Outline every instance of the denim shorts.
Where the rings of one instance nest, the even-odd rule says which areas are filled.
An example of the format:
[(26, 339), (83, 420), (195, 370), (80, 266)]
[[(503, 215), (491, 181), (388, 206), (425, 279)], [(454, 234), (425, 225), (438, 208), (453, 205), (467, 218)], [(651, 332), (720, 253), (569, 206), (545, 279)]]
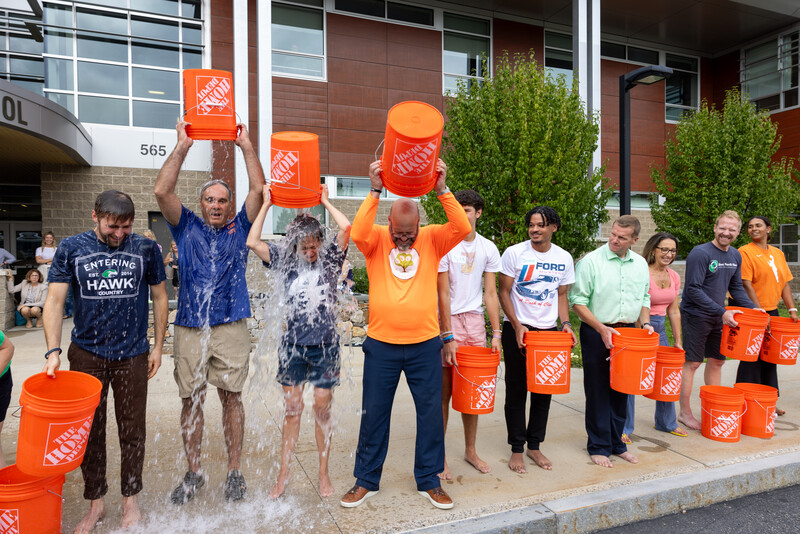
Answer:
[(323, 344), (325, 345), (306, 346), (296, 345), (285, 347), (279, 353), (279, 364), (277, 379), (281, 385), (292, 387), (301, 385), (307, 381), (315, 387), (325, 389), (330, 389), (339, 384), (341, 360), (338, 344)]

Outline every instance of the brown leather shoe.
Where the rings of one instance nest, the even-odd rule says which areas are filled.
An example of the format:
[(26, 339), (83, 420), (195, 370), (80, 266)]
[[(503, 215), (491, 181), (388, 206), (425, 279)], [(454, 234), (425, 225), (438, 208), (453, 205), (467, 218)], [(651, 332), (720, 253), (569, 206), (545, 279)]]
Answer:
[(378, 491), (370, 491), (356, 484), (343, 496), (340, 502), (342, 507), (351, 508), (356, 507), (363, 503), (368, 498), (378, 493)]
[(425, 491), (418, 491), (419, 494), (427, 498), (436, 508), (443, 509), (451, 509), (454, 505), (453, 501), (445, 491), (440, 487)]

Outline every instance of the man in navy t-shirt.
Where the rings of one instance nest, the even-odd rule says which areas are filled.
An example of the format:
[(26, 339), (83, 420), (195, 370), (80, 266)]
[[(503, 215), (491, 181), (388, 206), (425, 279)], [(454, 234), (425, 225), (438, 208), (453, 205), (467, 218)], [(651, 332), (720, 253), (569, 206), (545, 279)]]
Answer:
[[(123, 528), (137, 523), (141, 518), (136, 497), (142, 488), (142, 473), (145, 453), (147, 382), (161, 366), (161, 352), (166, 330), (168, 309), (163, 262), (155, 241), (131, 233), (135, 212), (133, 203), (127, 194), (117, 191), (105, 191), (97, 197), (92, 215), (96, 225), (93, 230), (62, 240), (56, 252), (49, 274), (49, 290), (43, 314), (44, 329), (47, 345), (45, 372), (52, 377), (60, 366), (62, 316), (69, 286), (74, 294), (75, 316), (68, 356), (71, 370), (84, 372), (98, 378), (103, 385), (100, 403), (92, 418), (74, 423), (67, 431), (80, 432), (84, 423), (91, 427), (81, 468), (85, 483), (84, 498), (91, 501), (89, 511), (75, 528), (76, 532), (90, 532), (104, 514), (104, 496), (108, 490), (106, 478), (106, 403), (109, 387), (114, 390), (115, 408), (121, 453), (121, 483), (123, 499)], [(147, 336), (149, 308), (148, 293), (153, 303), (155, 343), (151, 351)], [(57, 465), (59, 458), (54, 455), (45, 459)]]
[(205, 482), (200, 470), (200, 455), (203, 427), (203, 407), (208, 383), (216, 387), (223, 409), (223, 428), (228, 454), (228, 474), (223, 494), (227, 500), (241, 500), (247, 487), (239, 469), (244, 427), (244, 412), (241, 400), (241, 392), (248, 374), (250, 347), (247, 319), (251, 314), (245, 275), (248, 250), (246, 240), (253, 221), (262, 204), (262, 191), (266, 179), (244, 124), (238, 124), (239, 134), (234, 144), (241, 148), (249, 178), (249, 191), (241, 211), (233, 217), (232, 191), (222, 180), (212, 180), (202, 187), (199, 201), (202, 218), (183, 206), (175, 192), (180, 168), (193, 142), (187, 135), (185, 121), (177, 125), (178, 142), (159, 173), (155, 187), (155, 195), (178, 248), (178, 262), (181, 279), (174, 342), (175, 367), (174, 374), (182, 401), (181, 431), (189, 469), (171, 495), (172, 503), (185, 504)]
[(720, 354), (720, 347), (723, 323), (733, 327), (738, 325), (733, 315), (743, 312), (735, 310), (726, 310), (724, 303), (728, 293), (744, 307), (754, 308), (744, 289), (741, 278), (741, 256), (738, 250), (731, 246), (739, 234), (742, 222), (736, 211), (728, 210), (718, 217), (714, 226), (714, 240), (694, 247), (687, 257), (684, 290), (680, 305), (681, 321), (686, 359), (683, 367), (681, 388), (679, 422), (694, 430), (700, 430), (701, 424), (693, 415), (690, 404), (694, 373), (703, 361), (707, 357), (704, 375), (705, 385), (720, 385), (721, 370), (726, 358)]

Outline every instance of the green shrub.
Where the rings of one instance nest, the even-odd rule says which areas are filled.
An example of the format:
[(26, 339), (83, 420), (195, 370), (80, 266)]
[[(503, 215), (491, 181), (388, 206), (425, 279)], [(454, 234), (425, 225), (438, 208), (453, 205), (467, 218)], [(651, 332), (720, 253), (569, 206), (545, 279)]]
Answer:
[(355, 293), (368, 294), (369, 292), (369, 279), (368, 279), (366, 267), (356, 267), (353, 269), (354, 283), (353, 290)]

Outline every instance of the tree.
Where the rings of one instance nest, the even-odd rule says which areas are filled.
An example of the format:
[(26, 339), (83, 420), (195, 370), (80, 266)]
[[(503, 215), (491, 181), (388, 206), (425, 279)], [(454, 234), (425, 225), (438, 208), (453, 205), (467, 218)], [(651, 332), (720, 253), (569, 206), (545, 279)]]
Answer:
[[(605, 204), (612, 194), (603, 175), (605, 168), (589, 169), (599, 133), (598, 116), (588, 115), (579, 97), (577, 80), (569, 88), (563, 76), (553, 77), (537, 64), (531, 51), (528, 57), (517, 53), (511, 61), (506, 53), (498, 59), (495, 74), (481, 83), (459, 84), (457, 91), (446, 99), (446, 120), (443, 140), (442, 157), (448, 165), (448, 185), (453, 190), (474, 189), (485, 199), (486, 207), (477, 227), (483, 235), (496, 243), (501, 252), (510, 245), (528, 239), (524, 221), (524, 214), (537, 204), (549, 205), (558, 211), (563, 223), (561, 230), (554, 234), (554, 242), (577, 257), (594, 248), (599, 225), (608, 219)], [(444, 222), (445, 215), (434, 194), (430, 194), (421, 200), (431, 222)]]
[[(662, 204), (657, 197), (651, 197), (651, 212), (658, 229), (674, 234), (678, 238), (680, 254), (684, 256), (695, 246), (713, 239), (713, 224), (717, 216), (727, 209), (737, 210), (744, 220), (755, 215), (767, 215), (775, 226), (787, 221), (800, 205), (800, 187), (793, 177), (793, 160), (787, 158), (775, 159), (774, 155), (780, 147), (780, 137), (767, 112), (760, 112), (735, 89), (727, 91), (722, 112), (704, 101), (699, 111), (682, 118), (675, 131), (665, 142), (666, 166), (654, 166), (650, 173), (657, 192), (664, 200)], [(748, 240), (744, 231), (735, 244), (737, 247)]]

